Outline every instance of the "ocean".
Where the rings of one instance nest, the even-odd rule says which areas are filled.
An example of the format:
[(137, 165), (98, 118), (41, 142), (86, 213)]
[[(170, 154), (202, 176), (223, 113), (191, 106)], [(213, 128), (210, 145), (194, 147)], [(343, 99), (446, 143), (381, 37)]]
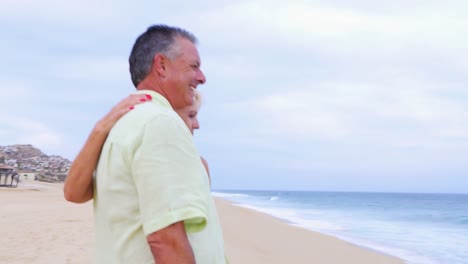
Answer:
[(334, 236), (360, 246), (398, 257), (404, 260), (409, 264), (468, 264), (468, 194), (430, 194), (408, 193), (373, 193), (339, 192), (271, 191), (249, 191), (215, 190), (212, 195), (229, 200), (238, 205), (269, 214), (296, 226)]

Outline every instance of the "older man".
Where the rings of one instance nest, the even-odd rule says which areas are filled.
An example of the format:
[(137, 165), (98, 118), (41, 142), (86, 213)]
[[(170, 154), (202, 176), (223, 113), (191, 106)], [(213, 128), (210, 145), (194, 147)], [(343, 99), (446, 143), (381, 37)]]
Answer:
[(192, 105), (194, 96), (194, 89), (205, 82), (205, 77), (200, 68), (201, 62), (196, 46), (196, 38), (190, 33), (182, 29), (163, 25), (156, 25), (151, 27), (136, 40), (129, 59), (132, 80), (139, 93), (151, 94), (153, 101), (137, 106), (117, 122), (111, 131), (102, 150), (96, 173), (94, 204), (97, 250), (97, 263), (171, 263), (198, 263), (202, 264), (225, 263), (223, 241), (219, 222), (213, 200), (210, 193), (208, 178), (195, 148), (191, 134), (182, 120), (174, 110)]

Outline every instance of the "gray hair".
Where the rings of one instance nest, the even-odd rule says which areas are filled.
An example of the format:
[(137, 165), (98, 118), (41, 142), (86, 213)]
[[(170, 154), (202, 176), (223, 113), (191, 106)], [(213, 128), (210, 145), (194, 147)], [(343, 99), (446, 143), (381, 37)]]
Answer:
[(181, 28), (164, 25), (154, 25), (149, 27), (146, 31), (137, 38), (131, 52), (129, 59), (130, 72), (132, 81), (135, 87), (143, 80), (144, 80), (149, 73), (151, 69), (155, 55), (160, 53), (167, 57), (172, 59), (178, 55), (178, 53), (174, 46), (176, 37), (181, 37), (186, 39), (195, 44), (197, 43), (196, 37), (191, 33)]

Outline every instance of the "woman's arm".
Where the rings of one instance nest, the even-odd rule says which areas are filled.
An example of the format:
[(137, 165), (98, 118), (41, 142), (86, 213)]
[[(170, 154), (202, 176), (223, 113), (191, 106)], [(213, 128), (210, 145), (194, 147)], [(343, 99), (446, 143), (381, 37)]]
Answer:
[(75, 203), (83, 203), (92, 199), (94, 194), (93, 185), (93, 173), (96, 168), (99, 159), (100, 153), (108, 134), (115, 123), (125, 114), (129, 111), (132, 110), (134, 105), (151, 100), (152, 99), (150, 95), (142, 94), (134, 94), (136, 95), (131, 95), (121, 101), (105, 116), (97, 123), (88, 138), (85, 144), (78, 155), (73, 162), (68, 173), (64, 186), (64, 195), (66, 200)]
[(207, 172), (210, 184), (211, 187), (211, 181), (209, 169), (207, 161), (202, 157), (200, 157), (204, 167), (205, 167), (206, 171)]

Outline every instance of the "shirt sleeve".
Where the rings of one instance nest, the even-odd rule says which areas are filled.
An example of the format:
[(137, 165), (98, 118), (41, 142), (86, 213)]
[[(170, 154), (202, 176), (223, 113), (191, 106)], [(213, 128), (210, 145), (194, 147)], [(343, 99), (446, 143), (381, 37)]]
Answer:
[(133, 157), (132, 168), (132, 174), (138, 194), (141, 220), (144, 232), (146, 236), (177, 222), (184, 221), (186, 232), (197, 232), (203, 230), (206, 224), (209, 192), (199, 155), (195, 148), (191, 134), (182, 122), (171, 116), (158, 116), (146, 124), (142, 136), (141, 144), (136, 147)]

